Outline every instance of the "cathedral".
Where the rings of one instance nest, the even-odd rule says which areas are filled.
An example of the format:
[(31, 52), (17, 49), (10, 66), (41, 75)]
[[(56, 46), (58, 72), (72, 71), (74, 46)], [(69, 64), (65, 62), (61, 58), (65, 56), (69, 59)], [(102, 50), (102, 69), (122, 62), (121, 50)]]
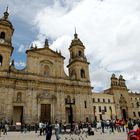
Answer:
[(69, 123), (73, 121), (75, 122), (84, 121), (93, 121), (94, 119), (99, 120), (103, 119), (122, 118), (126, 119), (130, 117), (136, 118), (140, 118), (140, 94), (133, 93), (129, 93), (125, 81), (121, 75), (118, 80), (113, 73), (111, 80), (111, 87), (108, 89), (100, 93), (96, 93), (92, 91), (92, 87), (90, 82), (89, 67), (89, 63), (85, 55), (85, 46), (79, 38), (77, 33), (75, 31), (74, 37), (71, 42), (68, 49), (70, 54), (69, 62), (67, 66), (68, 70), (68, 76), (64, 70), (64, 61), (65, 57), (59, 52), (51, 50), (49, 47), (47, 38), (44, 42), (44, 46), (42, 48), (32, 47), (26, 51), (26, 57), (27, 59), (25, 68), (21, 70), (16, 69), (14, 62), (15, 61), (10, 59), (14, 50), (14, 46), (12, 46), (12, 37), (14, 32), (14, 28), (12, 24), (9, 19), (9, 14), (7, 9), (0, 20), (0, 121), (5, 120), (11, 121), (15, 124), (17, 122), (32, 124), (41, 121), (46, 122), (50, 120), (53, 124), (56, 120)]

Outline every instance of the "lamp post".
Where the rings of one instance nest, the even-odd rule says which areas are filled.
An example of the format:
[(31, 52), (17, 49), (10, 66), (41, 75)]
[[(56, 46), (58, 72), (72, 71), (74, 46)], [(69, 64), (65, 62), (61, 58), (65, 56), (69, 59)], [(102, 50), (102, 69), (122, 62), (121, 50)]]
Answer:
[(71, 133), (73, 130), (73, 112), (72, 105), (75, 105), (75, 101), (74, 97), (71, 101), (71, 98), (66, 98), (66, 102), (65, 102), (68, 106), (69, 104), (70, 112), (70, 121), (71, 129)]
[(112, 121), (113, 117), (112, 114), (112, 110), (111, 106), (109, 107), (110, 111), (110, 118)]

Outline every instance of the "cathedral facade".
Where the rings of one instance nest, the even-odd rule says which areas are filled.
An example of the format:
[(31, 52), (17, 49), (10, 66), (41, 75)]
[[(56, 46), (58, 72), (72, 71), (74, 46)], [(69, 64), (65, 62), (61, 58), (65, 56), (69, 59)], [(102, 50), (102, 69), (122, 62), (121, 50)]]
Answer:
[(84, 121), (93, 118), (91, 97), (92, 95), (90, 82), (89, 75), (89, 63), (86, 58), (84, 51), (85, 47), (78, 37), (78, 36), (75, 32), (74, 37), (71, 43), (69, 48), (70, 56), (69, 63), (67, 67), (69, 72), (69, 76), (65, 74), (64, 69), (64, 57), (59, 53), (54, 51), (49, 48), (47, 40), (45, 42), (43, 48), (31, 48), (26, 51), (27, 56), (27, 60), (26, 67), (22, 70), (18, 70), (15, 68), (14, 61), (10, 62), (12, 53), (14, 49), (12, 45), (12, 37), (14, 30), (12, 23), (8, 20), (9, 13), (6, 11), (3, 16), (0, 20), (0, 110), (1, 108), (0, 119), (4, 118), (9, 120), (13, 120), (14, 124), (15, 122), (34, 123), (40, 121), (49, 121), (53, 122), (56, 120), (60, 120), (70, 122), (72, 117), (74, 121)]
[[(74, 37), (70, 44), (69, 48), (70, 56), (69, 63), (67, 66), (69, 74), (65, 74), (64, 69), (64, 57), (60, 52), (56, 52), (50, 49), (46, 39), (43, 47), (41, 48), (32, 47), (26, 51), (27, 59), (26, 65), (24, 69), (20, 70), (16, 69), (13, 59), (11, 62), (11, 56), (15, 48), (12, 45), (12, 38), (14, 31), (13, 25), (9, 20), (9, 14), (7, 10), (3, 16), (0, 20), (0, 121), (3, 120), (13, 121), (13, 123), (19, 122), (32, 124), (36, 122), (43, 121), (48, 121), (55, 122), (55, 120), (60, 120), (68, 122), (75, 121), (75, 122), (82, 121), (92, 121), (95, 119), (99, 120), (102, 119), (110, 119), (116, 117), (120, 117), (126, 118), (134, 116), (132, 109), (139, 111), (138, 107), (135, 109), (131, 102), (132, 100), (127, 88), (125, 84), (125, 80), (121, 76), (118, 81), (114, 74), (111, 78), (111, 89), (106, 90), (99, 94), (92, 92), (89, 73), (89, 63), (85, 55), (85, 47), (81, 41), (78, 37), (77, 33), (74, 34)], [(140, 100), (140, 95), (131, 94), (134, 98), (138, 97)], [(100, 99), (104, 97), (104, 100)]]

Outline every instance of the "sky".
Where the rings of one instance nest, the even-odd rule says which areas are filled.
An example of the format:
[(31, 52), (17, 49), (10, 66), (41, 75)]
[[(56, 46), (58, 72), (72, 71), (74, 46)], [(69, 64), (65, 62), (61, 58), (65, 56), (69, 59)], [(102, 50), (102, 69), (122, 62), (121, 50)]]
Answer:
[(117, 78), (122, 74), (126, 82), (126, 84), (129, 90), (135, 92), (140, 92), (140, 38), (140, 0), (36, 0), (32, 1), (26, 0), (0, 0), (0, 16), (1, 18), (8, 4), (10, 14), (9, 18), (13, 25), (15, 29), (13, 37), (13, 43), (14, 51), (12, 57), (15, 61), (16, 67), (18, 69), (23, 69), (26, 65), (26, 55), (25, 51), (30, 47), (32, 43), (37, 44), (38, 48), (43, 47), (44, 41), (48, 37), (50, 48), (53, 50), (61, 50), (62, 55), (66, 58), (64, 62), (66, 63), (64, 68), (66, 72), (68, 71), (66, 67), (68, 65), (69, 55), (69, 51), (68, 49), (74, 34), (75, 27), (79, 37), (85, 46), (85, 54), (87, 58), (90, 63), (89, 67), (91, 84), (94, 88), (94, 90), (99, 92), (106, 89), (110, 87), (110, 77), (114, 72)]

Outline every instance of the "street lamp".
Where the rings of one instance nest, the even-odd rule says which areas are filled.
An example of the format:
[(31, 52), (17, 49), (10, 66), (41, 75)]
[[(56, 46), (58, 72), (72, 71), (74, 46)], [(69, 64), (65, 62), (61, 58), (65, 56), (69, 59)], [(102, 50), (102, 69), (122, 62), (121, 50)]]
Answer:
[(112, 110), (111, 106), (109, 107), (110, 113), (110, 119), (112, 120), (113, 119), (112, 114)]
[(69, 105), (70, 111), (70, 119), (71, 129), (71, 133), (73, 130), (73, 112), (72, 105), (75, 105), (75, 101), (74, 97), (71, 101), (71, 98), (68, 96), (65, 101), (66, 104)]

